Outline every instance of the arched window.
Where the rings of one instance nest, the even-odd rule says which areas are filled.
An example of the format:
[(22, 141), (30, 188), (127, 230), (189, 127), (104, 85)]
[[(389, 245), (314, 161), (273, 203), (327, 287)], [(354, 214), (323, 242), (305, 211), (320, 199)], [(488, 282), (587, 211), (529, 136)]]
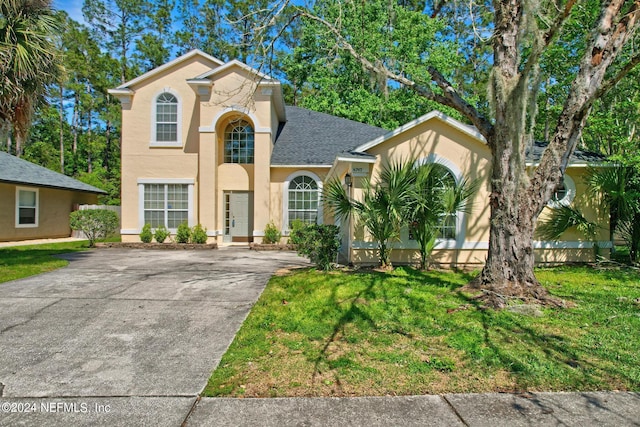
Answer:
[[(438, 238), (443, 239), (456, 240), (456, 235), (457, 213), (447, 214), (444, 219), (439, 234)], [(443, 177), (440, 181), (440, 185), (449, 187), (456, 185), (456, 181), (452, 171), (447, 168), (447, 167), (437, 163), (434, 167), (436, 168), (440, 168), (443, 173)]]
[(224, 135), (224, 163), (239, 163), (250, 164), (254, 163), (254, 132), (252, 126), (244, 120), (231, 122), (226, 128)]
[(318, 218), (319, 196), (319, 190), (317, 182), (311, 177), (306, 175), (300, 175), (290, 181), (288, 189), (288, 220), (289, 228), (293, 220), (300, 220), (306, 223), (316, 223)]
[(564, 175), (563, 180), (559, 187), (556, 188), (548, 204), (552, 207), (557, 208), (563, 206), (569, 206), (575, 197), (576, 191), (575, 183), (571, 177)]
[(156, 97), (156, 130), (155, 141), (161, 143), (178, 143), (178, 100), (172, 93), (165, 92)]
[[(453, 171), (447, 165), (442, 159), (432, 158), (427, 159), (418, 164), (418, 167), (425, 167), (428, 163), (433, 170), (429, 175), (429, 180), (425, 187), (425, 200), (433, 200), (433, 203), (437, 203), (442, 197), (442, 190), (456, 185), (457, 181)], [(463, 215), (459, 212), (455, 212), (450, 214), (444, 214), (441, 218), (440, 227), (437, 238), (444, 240), (456, 240), (459, 220), (457, 215)], [(415, 240), (411, 227), (409, 227), (409, 240)]]

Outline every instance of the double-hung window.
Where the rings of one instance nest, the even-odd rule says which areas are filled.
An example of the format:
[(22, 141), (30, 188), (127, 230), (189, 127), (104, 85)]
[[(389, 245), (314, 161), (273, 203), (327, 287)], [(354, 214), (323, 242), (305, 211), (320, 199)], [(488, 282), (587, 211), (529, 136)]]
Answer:
[(180, 145), (179, 134), (179, 106), (178, 99), (171, 93), (165, 92), (156, 97), (155, 112), (155, 135), (154, 144), (166, 146)]
[(189, 216), (189, 189), (187, 184), (144, 184), (144, 224), (149, 223), (153, 229), (163, 225), (169, 229), (176, 229), (183, 222), (188, 222)]
[(38, 199), (39, 194), (37, 189), (30, 189), (17, 187), (16, 192), (16, 218), (15, 225), (18, 228), (33, 227), (38, 227)]

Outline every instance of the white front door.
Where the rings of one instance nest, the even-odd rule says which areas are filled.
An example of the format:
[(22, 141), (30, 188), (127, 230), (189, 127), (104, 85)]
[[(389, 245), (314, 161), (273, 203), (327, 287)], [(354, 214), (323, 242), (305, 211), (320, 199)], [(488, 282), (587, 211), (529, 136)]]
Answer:
[(224, 242), (253, 242), (253, 194), (250, 192), (224, 192), (225, 218), (225, 223)]

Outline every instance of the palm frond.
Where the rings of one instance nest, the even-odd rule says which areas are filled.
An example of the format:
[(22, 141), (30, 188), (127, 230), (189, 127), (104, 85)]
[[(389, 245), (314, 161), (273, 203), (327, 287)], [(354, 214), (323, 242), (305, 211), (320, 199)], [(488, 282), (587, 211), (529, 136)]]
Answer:
[(586, 237), (592, 240), (594, 239), (598, 229), (598, 225), (586, 219), (579, 210), (571, 206), (560, 205), (562, 206), (550, 208), (551, 212), (546, 220), (539, 222), (536, 231), (536, 235), (544, 240), (550, 240), (557, 241), (565, 231), (573, 227)]

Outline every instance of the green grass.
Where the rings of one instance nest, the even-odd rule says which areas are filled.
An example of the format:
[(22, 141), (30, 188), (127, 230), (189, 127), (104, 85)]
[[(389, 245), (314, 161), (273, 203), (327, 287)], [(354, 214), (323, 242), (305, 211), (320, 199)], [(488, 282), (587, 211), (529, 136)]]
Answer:
[(68, 261), (53, 256), (59, 254), (86, 250), (88, 246), (88, 241), (76, 241), (70, 242), (0, 248), (0, 283), (35, 275), (54, 270), (68, 265)]
[(418, 394), (455, 392), (597, 390), (640, 390), (640, 299), (640, 275), (630, 270), (595, 271), (586, 266), (538, 270), (537, 276), (552, 294), (574, 303), (571, 309), (543, 309), (543, 317), (532, 317), (508, 311), (480, 310), (474, 301), (457, 290), (472, 278), (470, 274), (447, 272), (421, 272), (406, 267), (389, 272), (326, 273), (309, 270), (273, 277), (207, 384), (204, 396), (328, 396)]

